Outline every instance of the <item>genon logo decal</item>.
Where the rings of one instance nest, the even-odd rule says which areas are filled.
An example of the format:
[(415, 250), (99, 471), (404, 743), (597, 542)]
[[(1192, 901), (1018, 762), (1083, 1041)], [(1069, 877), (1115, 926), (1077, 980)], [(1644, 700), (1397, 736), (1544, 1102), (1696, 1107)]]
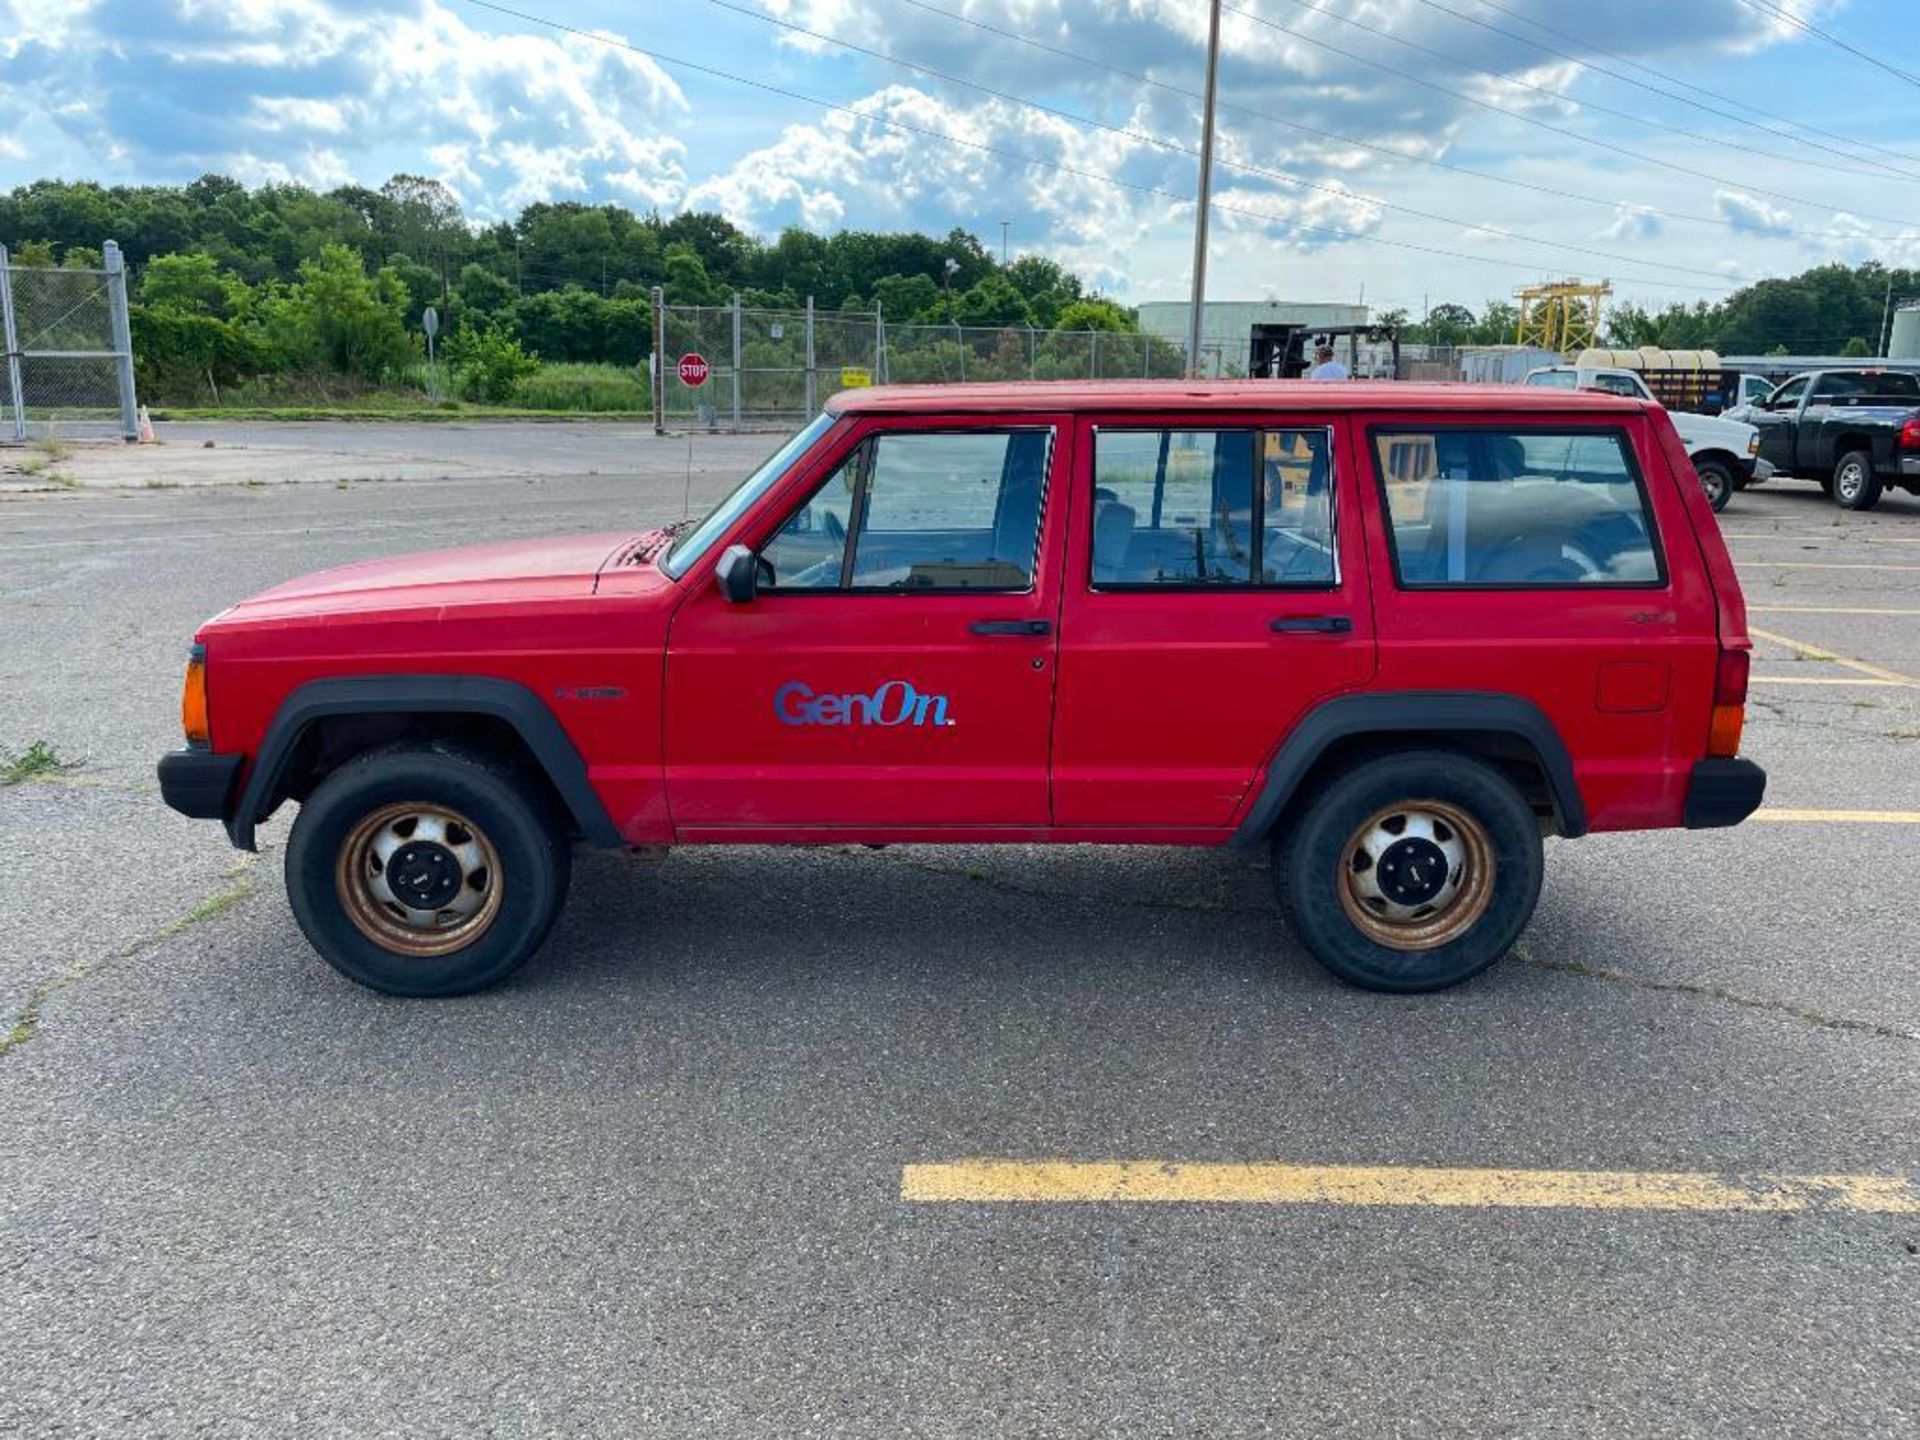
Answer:
[(947, 726), (957, 723), (948, 717), (948, 696), (921, 693), (908, 681), (895, 679), (883, 683), (870, 694), (817, 694), (802, 681), (789, 681), (778, 688), (773, 697), (775, 716), (784, 725), (862, 726)]

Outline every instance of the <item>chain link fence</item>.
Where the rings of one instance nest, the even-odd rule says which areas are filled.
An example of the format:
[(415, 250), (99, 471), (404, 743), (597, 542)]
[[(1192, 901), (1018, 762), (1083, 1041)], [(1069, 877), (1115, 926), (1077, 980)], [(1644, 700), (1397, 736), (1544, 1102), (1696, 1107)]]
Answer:
[(662, 363), (656, 421), (662, 428), (767, 428), (791, 426), (811, 417), (837, 391), (869, 385), (1075, 379), (1176, 378), (1186, 373), (1182, 348), (1149, 334), (948, 325), (894, 325), (877, 312), (669, 306), (656, 301), (656, 331)]
[(11, 265), (4, 246), (0, 246), (0, 335), (4, 336), (5, 381), (0, 393), (0, 442), (22, 443), (33, 438), (97, 435), (137, 439), (138, 421), (124, 264), (118, 246), (109, 240), (104, 248), (102, 269), (25, 267)]

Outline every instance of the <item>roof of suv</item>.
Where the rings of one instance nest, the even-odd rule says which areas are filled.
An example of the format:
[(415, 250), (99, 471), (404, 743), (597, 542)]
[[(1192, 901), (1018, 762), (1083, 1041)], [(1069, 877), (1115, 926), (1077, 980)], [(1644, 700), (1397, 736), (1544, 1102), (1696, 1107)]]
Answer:
[(1626, 412), (1647, 408), (1639, 398), (1553, 388), (1479, 384), (1378, 382), (1126, 380), (1122, 381), (1055, 381), (883, 386), (844, 390), (830, 397), (825, 407), (829, 414), (1115, 410), (1237, 410), (1285, 407), (1321, 410), (1548, 411)]

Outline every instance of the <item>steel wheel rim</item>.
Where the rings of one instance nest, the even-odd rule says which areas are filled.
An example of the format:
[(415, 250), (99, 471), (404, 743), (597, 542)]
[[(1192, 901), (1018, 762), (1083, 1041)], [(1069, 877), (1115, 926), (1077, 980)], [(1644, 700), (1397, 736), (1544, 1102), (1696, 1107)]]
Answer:
[[(1433, 799), (1415, 799), (1380, 808), (1355, 828), (1342, 848), (1335, 881), (1342, 907), (1352, 924), (1371, 941), (1399, 951), (1423, 951), (1440, 947), (1464, 935), (1485, 915), (1492, 899), (1495, 875), (1494, 846), (1485, 826), (1459, 806)], [(1435, 857), (1445, 861), (1436, 883)], [(1424, 840), (1425, 846), (1402, 843)]]
[(503, 886), (496, 849), (481, 829), (460, 812), (428, 801), (387, 804), (360, 819), (341, 844), (336, 861), (336, 888), (345, 913), (362, 935), (388, 951), (417, 958), (443, 957), (474, 942), (488, 930), (498, 914)]
[(1856, 464), (1842, 467), (1836, 486), (1839, 494), (1848, 499), (1856, 498), (1864, 486), (1864, 469)]
[(1698, 471), (1697, 474), (1710, 503), (1719, 501), (1724, 493), (1731, 489), (1731, 479), (1723, 474), (1710, 471)]

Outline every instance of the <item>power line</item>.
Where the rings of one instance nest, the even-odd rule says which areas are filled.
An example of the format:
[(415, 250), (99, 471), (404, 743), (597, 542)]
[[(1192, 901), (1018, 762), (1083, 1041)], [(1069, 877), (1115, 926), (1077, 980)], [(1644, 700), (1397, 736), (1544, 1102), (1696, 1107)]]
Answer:
[(1836, 35), (1820, 28), (1781, 8), (1770, 0), (1739, 0), (1748, 8), (1770, 18), (1784, 22), (1805, 33), (1816, 37), (1920, 89), (1920, 78), (1883, 60)]
[[(1443, 61), (1471, 73), (1483, 75), (1603, 115), (1660, 130), (1716, 147), (1740, 151), (1775, 162), (1819, 167), (1829, 172), (1836, 170), (1867, 179), (1920, 178), (1912, 175), (1835, 167), (1828, 162), (1783, 155), (1706, 134), (1628, 111), (1618, 109), (1528, 81), (1508, 72), (1488, 69), (1454, 54), (1396, 36), (1391, 32), (1326, 8), (1312, 0), (1286, 0), (1290, 4), (1406, 48)], [(1417, 0), (1425, 5), (1432, 0)]]
[(1916, 163), (1920, 158), (1858, 137), (1845, 135), (1773, 112), (1692, 81), (1686, 81), (1646, 63), (1596, 45), (1588, 40), (1535, 19), (1494, 0), (1477, 0), (1478, 4), (1539, 30), (1676, 85), (1680, 85), (1722, 102), (1842, 144), (1870, 149), (1905, 163)]
[[(1198, 150), (1139, 130), (1118, 126), (983, 85), (904, 57), (871, 48), (726, 0), (707, 0), (713, 6), (936, 79), (1074, 123), (1107, 132), (1196, 160), (1202, 158)], [(1310, 181), (1284, 172), (1222, 157), (1217, 162), (1221, 167), (1245, 174), (1373, 205), (1444, 224), (1461, 226), (1497, 238), (1522, 242), (1622, 264), (1646, 266), (1720, 281), (1727, 277), (1725, 272), (1649, 259), (1642, 259), (1574, 243), (1550, 240), (1457, 217), (1431, 212), (1370, 196), (1341, 185)]]
[[(1611, 69), (1583, 56), (1545, 44), (1513, 30), (1494, 24), (1435, 0), (1416, 0), (1419, 4), (1496, 35), (1505, 37), (1618, 81), (1719, 117), (1778, 139), (1783, 139), (1852, 161), (1862, 160), (1860, 142), (1849, 142), (1846, 149), (1807, 139), (1788, 130), (1778, 129)], [(1876, 161), (1867, 160), (1889, 174), (1910, 180), (1920, 180), (1920, 174)], [(1739, 146), (1750, 153), (1769, 153)], [(1794, 163), (1819, 164), (1823, 162), (1803, 160)], [(1912, 164), (1912, 157), (1900, 156), (1903, 161)]]
[[(1221, 100), (1218, 107), (1333, 142), (1363, 149), (1388, 157), (1547, 196), (1592, 205), (1613, 212), (1619, 210), (1619, 200), (1588, 195), (1477, 169), (1305, 123), (1245, 105)], [(1145, 74), (1109, 64), (943, 8), (923, 0), (897, 0), (901, 3), (1037, 50), (1196, 101), (1202, 98), (1199, 93)], [(1670, 210), (1649, 206), (1634, 206), (1635, 212), (1663, 219), (1733, 229), (1738, 227), (1723, 217)], [(1776, 233), (1802, 238), (1855, 240), (1875, 237), (1855, 232), (1784, 227)]]
[[(1773, 199), (1820, 208), (1833, 208), (1830, 203), (1764, 188), (1661, 159), (1512, 110), (1332, 44), (1249, 11), (1228, 6), (1232, 12), (1272, 30), (1451, 97), (1462, 102), (1640, 162)], [(1855, 210), (1854, 214), (1909, 229), (1920, 221)]]
[[(467, 5), (575, 37), (644, 56), (654, 61), (847, 115), (857, 120), (1100, 184), (1183, 204), (1193, 203), (1186, 195), (1160, 187), (1124, 180), (1116, 176), (970, 140), (817, 97), (769, 82), (736, 74), (615, 37), (519, 10), (492, 0), (462, 0)], [(1494, 265), (1508, 271), (1534, 269), (1512, 261), (1327, 226), (1304, 223), (1283, 215), (1213, 200), (1210, 208), (1264, 221), (1292, 232), (1378, 245), (1478, 264)], [(1724, 284), (1708, 287), (1634, 276), (1621, 276), (1623, 283), (1696, 292), (1702, 288), (1729, 290), (1740, 287)]]

